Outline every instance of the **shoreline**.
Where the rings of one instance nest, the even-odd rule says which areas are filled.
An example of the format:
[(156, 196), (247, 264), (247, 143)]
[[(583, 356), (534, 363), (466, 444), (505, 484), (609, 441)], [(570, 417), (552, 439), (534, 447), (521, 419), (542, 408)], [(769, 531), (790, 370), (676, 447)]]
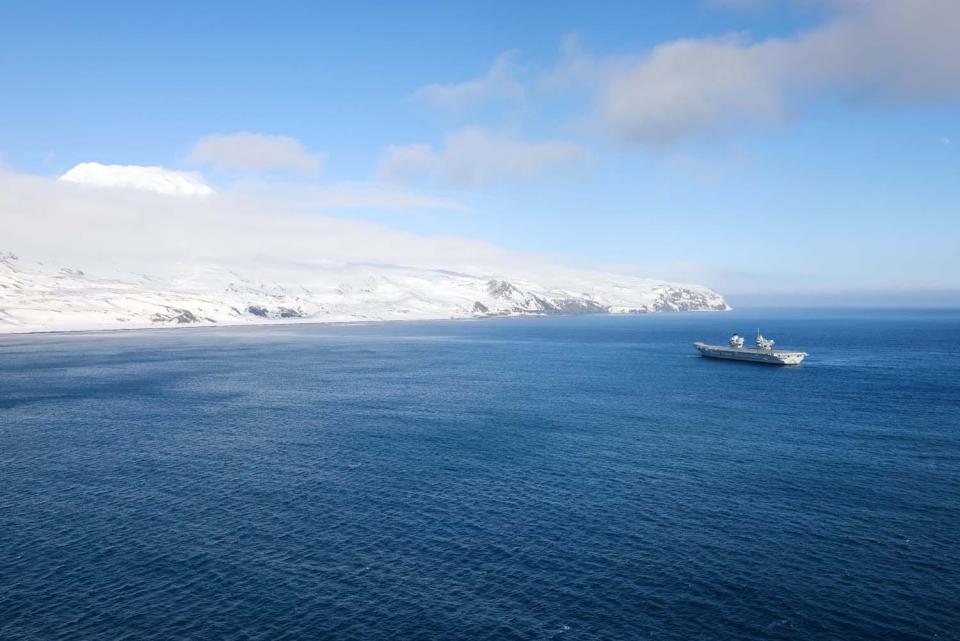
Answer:
[(471, 317), (347, 320), (288, 320), (278, 319), (273, 321), (205, 324), (195, 323), (183, 324), (79, 328), (75, 329), (34, 329), (19, 331), (6, 331), (0, 328), (0, 342), (6, 337), (40, 335), (75, 335), (164, 330), (189, 330), (282, 327), (309, 325), (338, 326), (367, 325), (393, 323), (445, 322), (452, 321), (461, 322), (497, 320), (591, 317), (666, 317), (716, 313), (747, 312), (830, 312), (836, 314), (861, 312), (888, 313), (907, 312), (941, 314), (960, 314), (960, 307), (906, 306), (902, 307), (872, 306), (857, 307), (845, 306), (824, 306), (804, 307), (782, 306), (742, 306), (723, 310), (693, 310), (670, 312), (574, 314), (524, 314)]
[(163, 330), (187, 330), (280, 327), (311, 325), (340, 326), (368, 325), (389, 323), (469, 321), (558, 318), (587, 317), (635, 317), (668, 316), (709, 313), (728, 313), (734, 310), (729, 308), (725, 310), (695, 310), (659, 312), (631, 313), (563, 314), (519, 314), (464, 317), (397, 319), (343, 320), (326, 321), (313, 319), (307, 320), (286, 320), (280, 319), (264, 322), (214, 323), (188, 323), (168, 325), (147, 325), (132, 327), (101, 327), (70, 329), (35, 329), (20, 331), (5, 331), (0, 327), (0, 341), (9, 336), (52, 335), (74, 335)]

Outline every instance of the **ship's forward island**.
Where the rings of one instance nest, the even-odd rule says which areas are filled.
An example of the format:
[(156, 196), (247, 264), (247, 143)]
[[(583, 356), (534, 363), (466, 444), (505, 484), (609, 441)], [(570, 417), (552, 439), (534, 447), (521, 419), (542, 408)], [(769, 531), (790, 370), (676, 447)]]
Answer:
[(756, 341), (756, 347), (744, 347), (744, 338), (738, 334), (734, 334), (730, 339), (727, 346), (711, 345), (696, 341), (694, 345), (704, 357), (744, 361), (775, 365), (799, 365), (807, 355), (806, 352), (790, 350), (774, 349), (774, 341), (763, 337), (758, 330)]

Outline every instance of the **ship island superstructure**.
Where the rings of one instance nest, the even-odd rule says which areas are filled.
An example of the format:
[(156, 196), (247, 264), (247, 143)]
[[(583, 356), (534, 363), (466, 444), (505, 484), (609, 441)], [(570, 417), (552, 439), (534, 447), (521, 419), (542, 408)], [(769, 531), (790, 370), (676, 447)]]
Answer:
[(744, 347), (744, 338), (738, 334), (734, 334), (729, 340), (727, 346), (711, 345), (695, 341), (694, 345), (704, 357), (744, 361), (775, 365), (799, 365), (808, 354), (801, 351), (774, 349), (775, 342), (764, 337), (758, 330), (755, 342), (756, 347)]

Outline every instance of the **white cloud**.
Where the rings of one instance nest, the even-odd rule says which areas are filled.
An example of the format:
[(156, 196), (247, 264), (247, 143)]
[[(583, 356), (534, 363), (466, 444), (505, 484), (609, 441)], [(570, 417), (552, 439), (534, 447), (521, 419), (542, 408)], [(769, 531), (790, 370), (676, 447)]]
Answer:
[(257, 171), (271, 171), (276, 170), (287, 171), (306, 176), (318, 175), (323, 169), (325, 158), (324, 154), (309, 152), (299, 140), (285, 136), (276, 136), (245, 132), (211, 135), (200, 139), (191, 150), (188, 159), (195, 164), (210, 164), (224, 170)]
[(428, 177), (461, 187), (477, 187), (500, 179), (529, 178), (551, 167), (589, 158), (589, 152), (578, 144), (555, 140), (533, 142), (514, 139), (479, 129), (471, 128), (459, 131), (446, 137), (440, 150), (426, 144), (387, 147), (381, 159), (377, 175), (388, 180), (408, 180), (415, 177)]
[[(84, 185), (29, 175), (0, 172), (0, 220), (4, 220), (0, 249), (63, 265), (112, 266), (138, 272), (165, 274), (170, 270), (207, 261), (251, 267), (267, 262), (306, 263), (313, 261), (366, 262), (413, 265), (483, 272), (505, 270), (543, 264), (542, 256), (511, 252), (485, 242), (460, 237), (414, 234), (363, 221), (341, 218), (316, 212), (318, 207), (395, 206), (401, 192), (357, 186), (287, 191), (283, 188), (254, 190), (221, 189), (216, 197), (172, 199), (160, 193), (131, 189), (91, 189)], [(407, 206), (422, 208), (429, 203), (408, 200)]]
[(232, 192), (248, 197), (254, 197), (287, 204), (288, 208), (326, 211), (371, 210), (404, 212), (431, 211), (453, 211), (462, 212), (468, 209), (462, 204), (449, 198), (413, 192), (394, 182), (357, 181), (322, 184), (287, 183), (270, 181), (265, 183), (236, 183)]
[[(338, 211), (362, 209), (388, 211), (420, 211), (431, 210), (466, 211), (466, 206), (448, 198), (412, 192), (402, 186), (389, 182), (352, 181), (320, 184), (271, 180), (243, 180), (232, 183), (230, 191), (234, 196), (283, 203), (295, 209), (329, 211)], [(81, 186), (151, 192), (168, 196), (207, 196), (217, 193), (203, 181), (201, 174), (154, 167), (123, 165), (105, 165), (93, 162), (79, 163), (56, 180), (61, 183), (69, 183)], [(0, 164), (0, 173), (7, 170)]]
[(616, 76), (605, 89), (600, 99), (602, 119), (617, 137), (647, 143), (669, 142), (690, 132), (715, 128), (738, 116), (754, 120), (771, 121), (783, 117), (782, 97), (778, 87), (770, 78), (772, 72), (766, 58), (745, 53), (741, 43), (734, 39), (719, 40), (684, 40), (657, 47), (646, 61), (630, 71)]
[(208, 196), (214, 193), (213, 189), (205, 183), (199, 174), (172, 170), (159, 167), (128, 165), (105, 165), (94, 162), (85, 162), (77, 165), (58, 178), (59, 181), (98, 187), (132, 189), (176, 196)]
[(524, 85), (515, 77), (514, 52), (504, 52), (497, 57), (488, 71), (481, 77), (463, 82), (447, 84), (430, 84), (415, 91), (414, 98), (435, 107), (453, 110), (460, 110), (493, 99), (522, 100), (525, 94)]
[(450, 199), (414, 193), (386, 184), (371, 183), (358, 181), (311, 188), (309, 195), (313, 197), (307, 201), (319, 209), (367, 209), (404, 211), (431, 210), (466, 211), (464, 206)]
[(612, 72), (598, 64), (594, 72), (605, 77), (599, 95), (598, 118), (617, 139), (644, 144), (656, 144), (744, 123), (769, 122), (787, 119), (799, 108), (800, 98), (832, 91), (861, 100), (896, 102), (954, 99), (960, 97), (960, 43), (955, 26), (960, 23), (960, 4), (954, 0), (876, 0), (868, 3), (849, 0), (829, 3), (837, 11), (826, 24), (792, 38), (773, 38), (753, 43), (739, 36), (716, 39), (684, 39), (661, 44), (645, 56)]

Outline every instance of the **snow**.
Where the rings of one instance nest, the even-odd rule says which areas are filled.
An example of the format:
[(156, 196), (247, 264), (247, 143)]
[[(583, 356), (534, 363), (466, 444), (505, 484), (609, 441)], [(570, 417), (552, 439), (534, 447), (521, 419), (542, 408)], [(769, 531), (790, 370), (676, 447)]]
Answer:
[(51, 331), (261, 323), (326, 322), (467, 318), (507, 315), (537, 315), (583, 313), (639, 313), (730, 309), (719, 294), (703, 287), (591, 272), (568, 274), (546, 284), (497, 275), (469, 274), (413, 266), (323, 262), (305, 265), (300, 262), (269, 270), (212, 263), (182, 265), (164, 276), (133, 273), (110, 268), (95, 270), (31, 261), (0, 251), (0, 332)]
[(105, 165), (94, 162), (84, 162), (75, 166), (60, 177), (59, 181), (99, 187), (127, 188), (147, 191), (176, 196), (208, 196), (214, 193), (213, 189), (203, 182), (199, 175), (189, 172), (177, 171), (159, 167), (128, 165)]

